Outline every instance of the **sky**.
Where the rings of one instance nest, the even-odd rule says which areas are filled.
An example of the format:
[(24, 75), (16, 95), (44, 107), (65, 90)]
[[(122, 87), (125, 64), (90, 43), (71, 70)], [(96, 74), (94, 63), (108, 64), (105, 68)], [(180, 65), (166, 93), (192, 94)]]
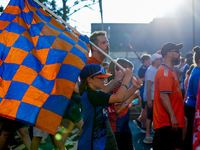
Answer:
[[(102, 0), (103, 14), (103, 22), (106, 23), (149, 23), (155, 18), (170, 17), (174, 17), (174, 14), (176, 14), (178, 10), (182, 9), (181, 8), (184, 4), (186, 0), (122, 0)], [(89, 36), (91, 33), (91, 23), (101, 23), (101, 18), (99, 8), (98, 0), (94, 0), (96, 4), (92, 5), (91, 8), (93, 9), (85, 8), (84, 8), (71, 15), (70, 19), (68, 23), (72, 26), (76, 26), (76, 28), (80, 33), (85, 34)], [(6, 7), (8, 3), (11, 0), (0, 0), (0, 5)], [(62, 7), (62, 0), (56, 0), (58, 7)], [(71, 6), (75, 0), (68, 0), (67, 5)]]

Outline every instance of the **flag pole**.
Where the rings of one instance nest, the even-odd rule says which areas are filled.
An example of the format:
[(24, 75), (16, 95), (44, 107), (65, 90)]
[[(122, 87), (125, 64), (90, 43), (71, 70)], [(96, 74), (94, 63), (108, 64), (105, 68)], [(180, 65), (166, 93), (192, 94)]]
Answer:
[(134, 49), (131, 45), (130, 43), (129, 46), (135, 54), (140, 61), (141, 61), (141, 59)]
[[(73, 27), (68, 24), (62, 19), (59, 17), (49, 9), (40, 2), (38, 0), (34, 0), (36, 3), (47, 11), (52, 15), (59, 20), (64, 24), (69, 27), (72, 31), (76, 32), (81, 35), (83, 36), (85, 35), (83, 35), (79, 32), (73, 28)], [(125, 68), (124, 68), (112, 58), (106, 53), (97, 46), (92, 42), (90, 40), (90, 44), (96, 48), (98, 50), (105, 56), (109, 59), (116, 65), (120, 68), (125, 71)]]

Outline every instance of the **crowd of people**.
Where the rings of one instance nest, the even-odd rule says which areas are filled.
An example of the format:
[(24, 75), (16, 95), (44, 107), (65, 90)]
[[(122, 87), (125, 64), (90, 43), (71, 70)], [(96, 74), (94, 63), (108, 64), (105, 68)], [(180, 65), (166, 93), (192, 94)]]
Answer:
[[(142, 86), (140, 89), (142, 97), (142, 111), (140, 117), (132, 122), (141, 130), (141, 133), (146, 133), (146, 138), (142, 141), (147, 144), (153, 143), (153, 149), (158, 150), (162, 149), (163, 150), (192, 150), (193, 142), (193, 126), (195, 113), (195, 109), (197, 100), (199, 85), (200, 73), (199, 69), (200, 59), (200, 50), (199, 46), (194, 47), (192, 51), (190, 51), (186, 54), (185, 59), (182, 57), (180, 57), (183, 44), (165, 43), (162, 47), (160, 51), (148, 57), (143, 55), (141, 61), (144, 62), (140, 69), (138, 73), (141, 78), (145, 81), (144, 88)], [(151, 130), (152, 120), (153, 122), (153, 131)], [(154, 133), (155, 132), (154, 136), (151, 137), (150, 133)], [(151, 65), (146, 65), (149, 60)], [(146, 59), (145, 61), (144, 56)]]
[[(193, 125), (197, 98), (199, 86), (200, 70), (200, 47), (194, 47), (192, 51), (187, 53), (185, 58), (181, 57), (181, 50), (184, 44), (175, 44), (169, 42), (164, 44), (158, 52), (157, 50), (152, 55), (148, 54), (142, 54), (141, 59), (142, 64), (138, 72), (138, 76), (135, 78), (133, 72), (134, 68), (134, 64), (126, 58), (117, 58), (115, 61), (123, 67), (123, 69), (111, 61), (111, 63), (103, 62), (106, 56), (100, 52), (95, 47), (91, 45), (91, 56), (81, 72), (75, 87), (74, 92), (56, 134), (51, 136), (53, 143), (58, 150), (65, 150), (68, 134), (72, 129), (74, 124), (79, 130), (78, 150), (125, 150), (134, 150), (132, 135), (129, 125), (130, 113), (130, 108), (140, 104), (141, 103), (142, 108), (141, 115), (133, 122), (142, 132), (146, 134), (143, 142), (147, 145), (153, 143), (153, 150), (191, 150), (193, 138)], [(0, 119), (0, 128), (1, 132), (0, 139), (0, 150), (9, 149), (9, 138), (14, 131), (18, 131), (22, 137), (24, 144), (28, 150), (38, 150), (41, 141), (43, 137), (47, 137), (48, 133), (40, 129), (33, 127), (33, 136), (29, 134), (30, 128), (23, 123), (7, 119), (2, 116)], [(108, 40), (105, 31), (96, 31), (90, 35), (90, 41), (96, 45), (106, 53), (108, 54), (110, 49)], [(151, 133), (154, 133), (153, 138)], [(133, 101), (137, 99), (136, 103)], [(61, 138), (58, 139), (59, 134)]]

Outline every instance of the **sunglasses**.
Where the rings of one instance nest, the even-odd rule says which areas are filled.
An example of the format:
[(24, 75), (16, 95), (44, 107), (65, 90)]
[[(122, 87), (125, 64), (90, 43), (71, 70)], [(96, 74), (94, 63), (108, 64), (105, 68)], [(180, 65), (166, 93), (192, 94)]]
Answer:
[(102, 69), (97, 72), (91, 75), (90, 77), (92, 77), (96, 75), (106, 74), (106, 72), (104, 68), (100, 68)]
[(95, 75), (106, 74), (105, 69), (103, 67), (101, 70), (95, 73)]
[(173, 52), (180, 53), (180, 50), (178, 49), (176, 50), (170, 51)]

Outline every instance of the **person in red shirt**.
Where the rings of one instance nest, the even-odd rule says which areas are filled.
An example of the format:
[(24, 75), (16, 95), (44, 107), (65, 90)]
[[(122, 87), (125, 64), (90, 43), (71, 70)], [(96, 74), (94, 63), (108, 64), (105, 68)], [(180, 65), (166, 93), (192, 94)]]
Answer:
[[(109, 52), (110, 47), (109, 46), (109, 42), (107, 38), (106, 33), (105, 31), (96, 31), (92, 33), (90, 37), (90, 41), (92, 42), (102, 50), (106, 53), (108, 54)], [(104, 55), (97, 49), (93, 46), (91, 44), (91, 50), (92, 56), (88, 58), (88, 60), (86, 64), (97, 63), (101, 65), (103, 67), (102, 61), (107, 57)], [(104, 86), (101, 90), (102, 91), (106, 93), (109, 93), (122, 78), (121, 73), (117, 72), (115, 75), (115, 77), (112, 81), (105, 85)]]
[(183, 99), (180, 86), (177, 77), (174, 72), (172, 68), (180, 63), (180, 56), (181, 54), (179, 50), (183, 47), (183, 44), (166, 43), (162, 46), (161, 53), (164, 59), (164, 63), (158, 69), (155, 78), (155, 85), (153, 110), (154, 130), (156, 130), (153, 141), (153, 150), (181, 150), (183, 146), (182, 133), (182, 129), (185, 125), (184, 110), (184, 106)]

